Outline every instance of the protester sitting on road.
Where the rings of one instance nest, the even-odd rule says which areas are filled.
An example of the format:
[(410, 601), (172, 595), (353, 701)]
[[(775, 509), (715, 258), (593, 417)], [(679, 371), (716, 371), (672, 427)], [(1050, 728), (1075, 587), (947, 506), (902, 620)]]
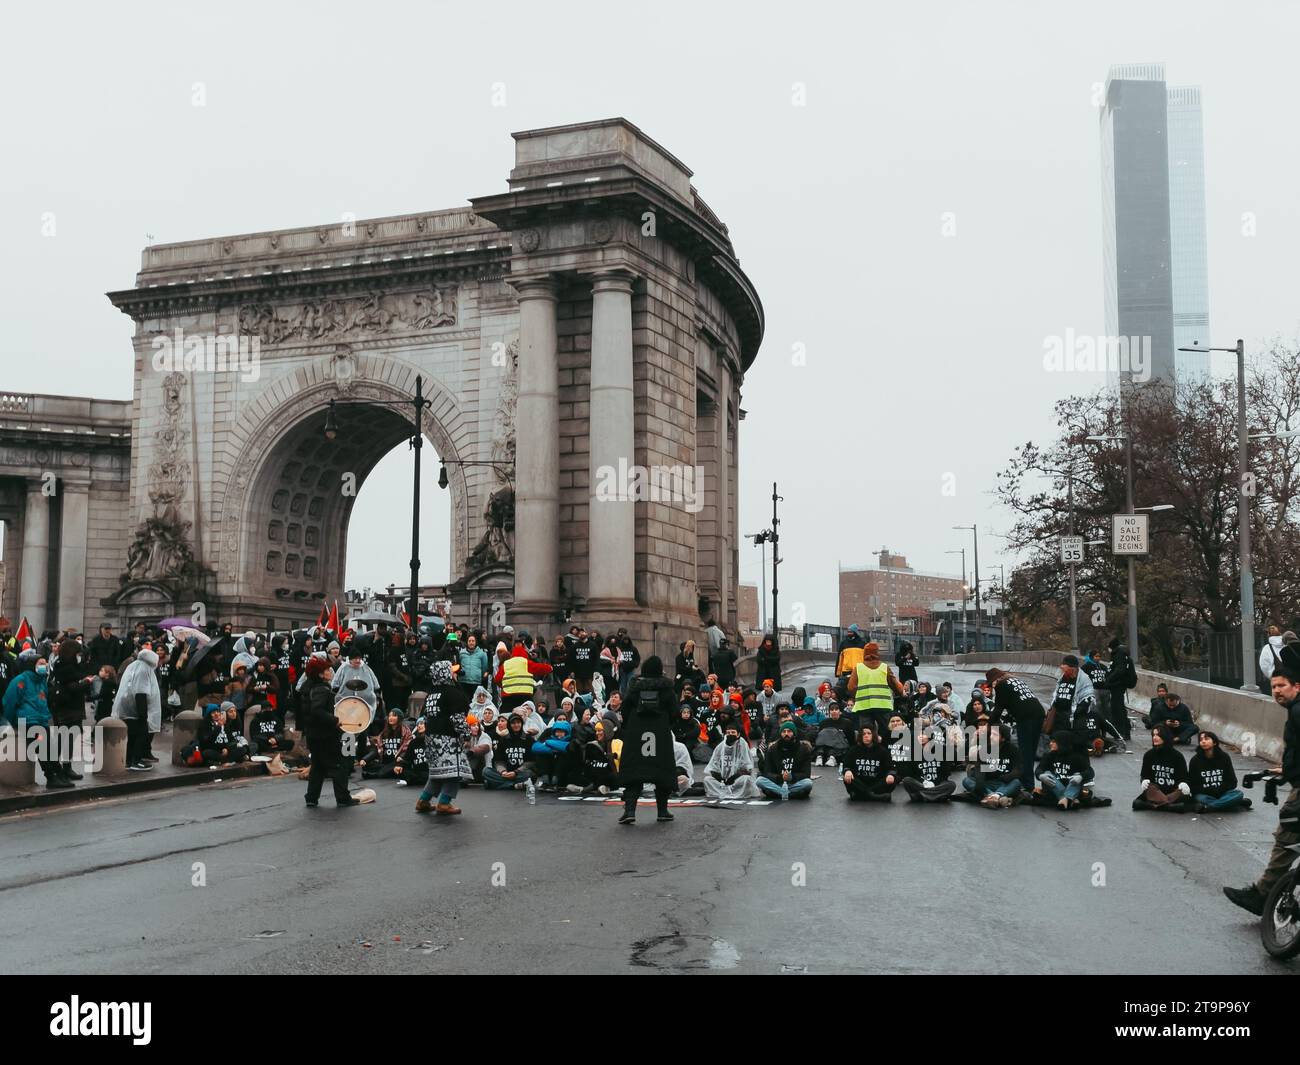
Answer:
[(844, 756), (844, 769), (842, 778), (849, 801), (890, 802), (897, 783), (893, 761), (888, 747), (882, 742), (873, 724), (865, 723), (859, 731), (856, 741)]
[(911, 802), (947, 803), (956, 791), (956, 784), (949, 779), (951, 767), (944, 757), (945, 734), (937, 728), (926, 729), (917, 727), (912, 748), (904, 761), (896, 764), (897, 775)]
[(1087, 753), (1078, 747), (1074, 733), (1070, 731), (1059, 731), (1051, 734), (1047, 751), (1036, 767), (1038, 784), (1033, 790), (1033, 797), (1040, 802), (1049, 802), (1054, 799), (1061, 810), (1075, 810), (1081, 805), (1081, 795), (1085, 785), (1095, 776)]
[(1202, 730), (1199, 734), (1197, 751), (1191, 758), (1188, 769), (1188, 777), (1196, 812), (1222, 812), (1239, 809), (1251, 809), (1252, 803), (1237, 787), (1238, 782), (1230, 756), (1222, 747), (1216, 733)]
[(779, 701), (774, 683), (770, 678), (762, 682), (761, 688), (755, 697), (759, 707), (759, 713), (764, 723), (770, 723), (776, 719), (776, 711)]
[(428, 769), (428, 751), (425, 739), (427, 724), (422, 716), (411, 727), (411, 740), (404, 751), (398, 758), (392, 770), (399, 786), (417, 785), (422, 787), (427, 781)]
[(979, 804), (992, 808), (1008, 808), (1022, 789), (1021, 772), (1021, 752), (1011, 738), (1011, 729), (1006, 726), (991, 726), (985, 717), (977, 726), (977, 742), (968, 749), (962, 786)]
[(746, 800), (760, 797), (761, 793), (755, 779), (755, 765), (752, 753), (741, 735), (741, 729), (738, 721), (731, 719), (726, 722), (722, 741), (716, 748), (704, 772), (703, 785), (705, 794), (710, 800), (717, 801)]
[(466, 721), (469, 732), (466, 751), (473, 783), (484, 784), (484, 770), (491, 764), (493, 756), (493, 738), (483, 730), (482, 722), (474, 714), (468, 714)]
[(818, 688), (815, 701), (817, 709), (824, 715), (828, 715), (832, 704), (838, 705), (838, 701), (835, 697), (832, 687), (829, 682), (822, 682)]
[(592, 725), (593, 737), (582, 746), (584, 787), (583, 794), (609, 795), (618, 785), (617, 773), (611, 748), (613, 729), (609, 722), (604, 719), (597, 719)]
[(779, 723), (777, 740), (767, 746), (762, 763), (762, 774), (757, 779), (757, 785), (768, 797), (778, 800), (810, 797), (813, 784), (811, 777), (812, 752), (810, 746), (797, 738), (797, 726), (788, 716)]
[(238, 744), (242, 737), (233, 731), (228, 724), (226, 711), (222, 706), (209, 704), (204, 722), (199, 725), (195, 740), (204, 764), (210, 766), (241, 763), (248, 758), (248, 749)]
[(268, 702), (264, 702), (257, 707), (250, 726), (250, 749), (253, 754), (269, 756), (286, 754), (294, 750), (295, 741), (285, 734), (285, 710)]
[[(572, 728), (569, 722), (558, 715), (556, 721), (532, 746), (530, 756), (536, 767), (541, 790), (565, 790), (570, 786), (575, 767), (572, 750)], [(574, 791), (581, 791), (580, 787), (574, 785)]]
[(383, 729), (376, 735), (368, 739), (370, 748), (360, 760), (362, 778), (386, 778), (394, 776), (398, 761), (412, 741), (413, 734), (404, 722), (398, 709), (394, 707), (387, 712)]
[(676, 715), (671, 721), (671, 730), (675, 739), (686, 747), (693, 761), (704, 765), (708, 762), (712, 752), (708, 745), (702, 742), (700, 722), (695, 717), (691, 706), (685, 702), (678, 706)]
[(492, 765), (484, 768), (484, 788), (500, 790), (511, 788), (523, 790), (528, 780), (534, 777), (534, 769), (530, 762), (533, 741), (524, 731), (524, 718), (516, 712), (507, 718), (507, 736), (498, 740)]
[(815, 697), (805, 696), (801, 704), (795, 704), (796, 714), (804, 730), (804, 734), (811, 738), (816, 737), (825, 718), (824, 714), (817, 709)]
[(519, 704), (516, 709), (523, 722), (523, 733), (535, 741), (548, 725), (539, 711), (536, 703), (530, 699)]
[(854, 740), (854, 725), (844, 714), (838, 702), (830, 702), (826, 718), (822, 722), (816, 734), (814, 746), (815, 760), (814, 764), (835, 767), (838, 761), (843, 761)]
[(1162, 724), (1152, 730), (1152, 748), (1144, 754), (1141, 770), (1141, 793), (1132, 803), (1133, 810), (1156, 810), (1181, 813), (1192, 808), (1191, 789), (1189, 781), (1187, 764), (1182, 753), (1175, 748), (1171, 730)]
[(1165, 692), (1162, 708), (1153, 705), (1151, 717), (1144, 718), (1144, 722), (1150, 730), (1162, 724), (1170, 731), (1174, 743), (1194, 744), (1199, 733), (1190, 709), (1177, 693)]
[(1148, 729), (1152, 729), (1162, 720), (1160, 715), (1164, 712), (1164, 701), (1168, 691), (1167, 685), (1162, 682), (1157, 685), (1155, 696), (1150, 699), (1149, 713), (1141, 715), (1142, 724)]

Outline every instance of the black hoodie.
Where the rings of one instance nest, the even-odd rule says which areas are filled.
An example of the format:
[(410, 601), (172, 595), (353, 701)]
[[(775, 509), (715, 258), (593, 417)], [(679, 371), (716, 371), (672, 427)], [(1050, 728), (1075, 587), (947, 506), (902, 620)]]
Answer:
[(1046, 773), (1051, 773), (1063, 781), (1076, 774), (1080, 775), (1085, 784), (1092, 780), (1094, 773), (1087, 752), (1077, 746), (1073, 734), (1069, 732), (1053, 733), (1052, 739), (1057, 745), (1057, 751), (1048, 750), (1039, 763), (1035, 771), (1036, 777)]
[(778, 740), (767, 746), (763, 761), (763, 775), (775, 782), (781, 782), (783, 772), (790, 773), (790, 783), (811, 778), (812, 750), (807, 744), (797, 739), (788, 742)]
[(917, 760), (917, 750), (911, 746), (907, 747), (906, 760), (896, 763), (897, 777), (902, 778), (910, 778), (924, 782), (940, 783), (947, 780), (951, 771), (951, 765), (943, 759), (945, 745), (940, 737), (932, 744), (922, 737), (920, 749), (921, 758)]
[(860, 738), (846, 754), (843, 763), (845, 771), (853, 774), (855, 782), (872, 783), (881, 782), (894, 771), (894, 765), (889, 748), (877, 739), (869, 746), (863, 745)]
[(1159, 747), (1152, 747), (1143, 757), (1141, 769), (1141, 779), (1148, 780), (1157, 786), (1163, 792), (1170, 793), (1183, 783), (1189, 783), (1187, 763), (1182, 753), (1167, 741)]
[(1188, 770), (1189, 784), (1193, 795), (1207, 795), (1218, 798), (1237, 787), (1238, 781), (1230, 757), (1221, 745), (1216, 745), (1212, 759), (1199, 749), (1192, 757)]

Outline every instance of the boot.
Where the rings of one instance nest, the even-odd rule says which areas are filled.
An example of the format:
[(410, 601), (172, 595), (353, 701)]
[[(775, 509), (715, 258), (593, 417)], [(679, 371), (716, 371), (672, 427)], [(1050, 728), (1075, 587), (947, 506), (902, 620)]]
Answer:
[(83, 780), (83, 775), (75, 771), (72, 767), (71, 763), (63, 763), (60, 767), (61, 775), (72, 781)]

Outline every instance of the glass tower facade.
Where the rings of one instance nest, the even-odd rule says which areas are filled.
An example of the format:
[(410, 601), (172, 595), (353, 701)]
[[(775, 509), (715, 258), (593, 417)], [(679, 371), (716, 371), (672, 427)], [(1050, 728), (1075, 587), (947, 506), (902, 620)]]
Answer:
[[(1194, 341), (1208, 345), (1208, 293), (1201, 107), (1199, 89), (1167, 89), (1162, 64), (1112, 66), (1107, 80), (1101, 126), (1104, 299), (1107, 337), (1129, 339), (1129, 344), (1150, 344), (1150, 380), (1167, 384), (1209, 375), (1208, 354), (1176, 352)], [(1112, 374), (1113, 383), (1126, 383), (1124, 374)]]

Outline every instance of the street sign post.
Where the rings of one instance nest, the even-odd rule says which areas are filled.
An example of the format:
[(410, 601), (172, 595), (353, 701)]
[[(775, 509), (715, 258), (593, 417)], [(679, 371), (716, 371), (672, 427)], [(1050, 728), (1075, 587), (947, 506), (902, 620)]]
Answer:
[(1112, 518), (1112, 552), (1117, 555), (1149, 555), (1148, 514), (1114, 514)]
[(1061, 559), (1063, 565), (1073, 565), (1082, 563), (1084, 559), (1084, 539), (1082, 535), (1064, 535), (1059, 538)]

